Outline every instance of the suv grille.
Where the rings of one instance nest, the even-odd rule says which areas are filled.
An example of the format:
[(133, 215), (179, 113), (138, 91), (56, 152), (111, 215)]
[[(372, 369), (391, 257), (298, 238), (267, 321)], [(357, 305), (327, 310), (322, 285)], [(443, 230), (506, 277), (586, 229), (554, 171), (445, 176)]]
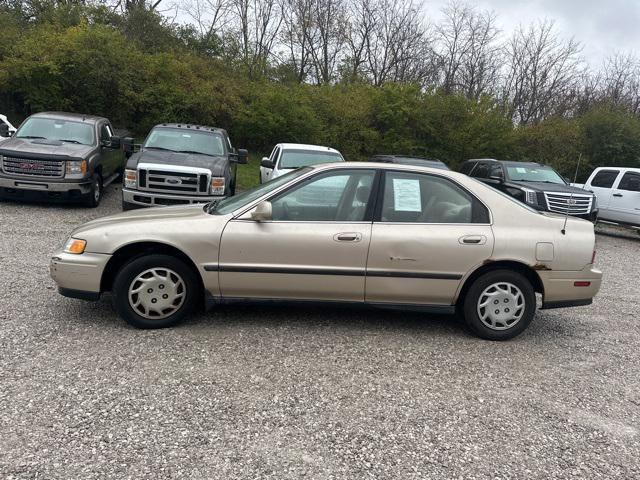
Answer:
[(4, 173), (18, 175), (24, 175), (44, 177), (61, 178), (64, 172), (64, 161), (58, 160), (44, 160), (6, 156), (2, 156), (2, 169)]
[(555, 192), (544, 192), (545, 197), (549, 211), (563, 214), (576, 215), (588, 214), (591, 212), (593, 201), (593, 196), (591, 195), (561, 193)]
[(138, 174), (139, 182), (138, 189), (146, 191), (151, 191), (175, 194), (196, 195), (209, 195), (210, 174), (197, 167), (191, 171), (186, 167), (179, 170), (161, 169), (156, 166), (145, 166), (141, 164), (138, 168)]

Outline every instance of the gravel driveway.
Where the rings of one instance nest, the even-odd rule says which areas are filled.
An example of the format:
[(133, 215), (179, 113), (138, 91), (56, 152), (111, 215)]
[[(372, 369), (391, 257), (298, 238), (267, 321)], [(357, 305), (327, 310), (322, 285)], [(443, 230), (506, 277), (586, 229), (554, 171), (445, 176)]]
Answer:
[(90, 479), (95, 478), (281, 479), (570, 478), (640, 478), (640, 241), (598, 236), (598, 263), (605, 273), (603, 289), (591, 307), (540, 312), (526, 333), (511, 342), (495, 343), (473, 338), (451, 319), (403, 312), (326, 308), (225, 307), (170, 330), (138, 332), (117, 319), (107, 298), (95, 304), (60, 297), (48, 275), (49, 256), (79, 223), (120, 210), (120, 192), (111, 186), (100, 209), (0, 202), (0, 478)]

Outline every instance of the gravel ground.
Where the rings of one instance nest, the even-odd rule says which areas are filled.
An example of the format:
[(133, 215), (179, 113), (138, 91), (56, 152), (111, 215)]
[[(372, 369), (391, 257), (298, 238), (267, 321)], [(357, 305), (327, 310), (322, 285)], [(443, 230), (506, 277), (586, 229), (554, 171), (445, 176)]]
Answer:
[(172, 330), (140, 331), (128, 327), (113, 314), (108, 298), (94, 304), (60, 297), (47, 273), (50, 253), (62, 244), (75, 224), (119, 210), (119, 192), (112, 186), (99, 209), (0, 202), (0, 478), (118, 478), (259, 479), (480, 478), (640, 478), (640, 241), (599, 235), (598, 263), (606, 274), (602, 291), (591, 307), (541, 312), (525, 334), (507, 343), (486, 342), (470, 336), (452, 319), (399, 312), (328, 308), (324, 309), (244, 307), (225, 307)]

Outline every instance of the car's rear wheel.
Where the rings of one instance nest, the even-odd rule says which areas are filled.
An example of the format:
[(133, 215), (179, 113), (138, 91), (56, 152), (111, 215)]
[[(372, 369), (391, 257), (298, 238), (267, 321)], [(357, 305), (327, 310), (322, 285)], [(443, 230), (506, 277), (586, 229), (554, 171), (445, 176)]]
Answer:
[(114, 281), (113, 290), (113, 299), (114, 307), (121, 317), (135, 327), (148, 329), (169, 327), (175, 325), (186, 317), (192, 312), (200, 294), (196, 275), (191, 268), (182, 261), (172, 256), (157, 254), (153, 254), (134, 259), (123, 267), (118, 273)]
[(463, 310), (465, 321), (470, 330), (481, 338), (493, 340), (505, 340), (513, 338), (523, 332), (531, 322), (535, 314), (536, 304), (535, 291), (529, 280), (519, 273), (509, 270), (495, 270), (487, 273), (476, 279), (469, 289), (464, 300)]

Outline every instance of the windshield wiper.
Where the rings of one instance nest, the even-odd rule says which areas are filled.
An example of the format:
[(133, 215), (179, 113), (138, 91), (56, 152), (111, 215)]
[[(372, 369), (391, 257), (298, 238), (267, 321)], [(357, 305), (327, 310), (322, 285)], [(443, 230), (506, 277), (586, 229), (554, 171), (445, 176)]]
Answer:
[(205, 211), (209, 214), (211, 214), (215, 209), (220, 201), (221, 200), (217, 199), (205, 204)]
[(76, 140), (70, 139), (60, 139), (61, 142), (70, 143), (78, 144), (82, 144), (82, 143)]
[(176, 152), (175, 150), (170, 149), (162, 147), (146, 146), (147, 147), (142, 147), (146, 149), (151, 149), (167, 151)]
[(27, 135), (23, 136), (17, 136), (16, 138), (34, 139), (46, 139), (46, 137), (38, 136), (34, 136)]
[(175, 152), (180, 153), (197, 154), (206, 155), (210, 155), (210, 154), (198, 151), (186, 150), (180, 150)]

